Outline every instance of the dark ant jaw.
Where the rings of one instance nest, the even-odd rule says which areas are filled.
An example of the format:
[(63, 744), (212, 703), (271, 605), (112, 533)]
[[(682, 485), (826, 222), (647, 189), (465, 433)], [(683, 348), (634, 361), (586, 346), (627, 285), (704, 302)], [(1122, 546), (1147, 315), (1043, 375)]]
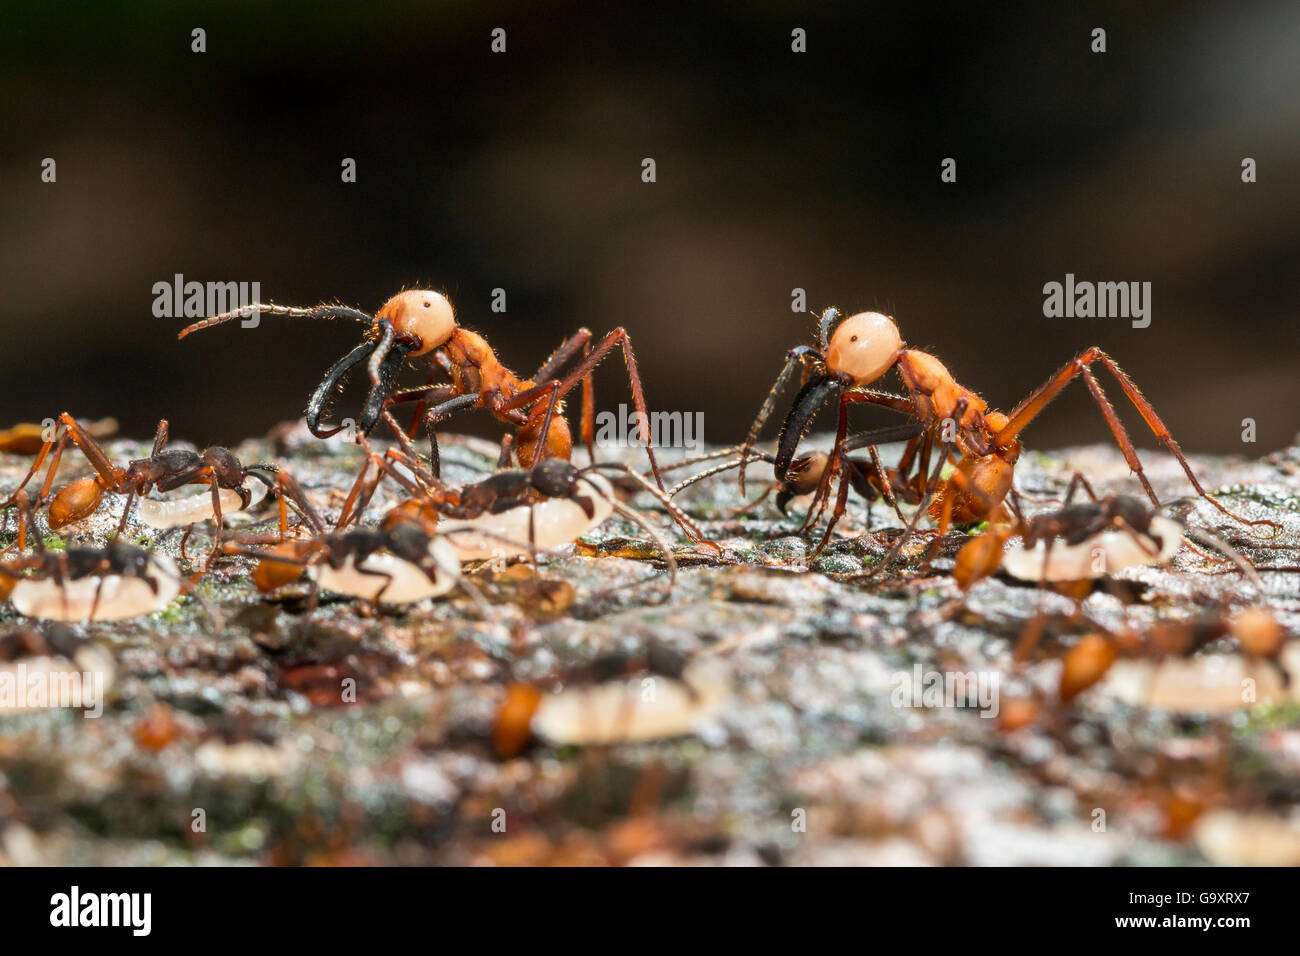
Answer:
[(776, 480), (783, 483), (792, 462), (799, 443), (808, 431), (816, 415), (828, 401), (840, 395), (844, 389), (844, 382), (837, 377), (829, 377), (823, 374), (809, 379), (800, 390), (783, 424), (773, 465)]
[(357, 426), (358, 431), (362, 434), (368, 434), (377, 423), (383, 412), (386, 400), (395, 388), (397, 377), (414, 345), (393, 339), (390, 343), (386, 352), (376, 367), (373, 356), (371, 360), (371, 366), (375, 373), (375, 379), (365, 401)]
[(325, 377), (312, 394), (307, 407), (305, 416), (309, 431), (317, 438), (325, 439), (343, 430), (344, 426), (330, 428), (321, 426), (320, 420), (327, 402), (353, 367), (368, 358), (378, 346), (378, 341), (367, 341), (359, 345), (338, 361), (327, 371)]
[(794, 374), (795, 369), (801, 366), (807, 371), (807, 362), (814, 362), (818, 368), (824, 369), (824, 354), (807, 345), (794, 347), (786, 355), (785, 362), (754, 420), (744, 443), (741, 448), (738, 466), (739, 486), (742, 496), (745, 492), (745, 485), (747, 464), (754, 456), (753, 447), (762, 429), (775, 407), (776, 400)]

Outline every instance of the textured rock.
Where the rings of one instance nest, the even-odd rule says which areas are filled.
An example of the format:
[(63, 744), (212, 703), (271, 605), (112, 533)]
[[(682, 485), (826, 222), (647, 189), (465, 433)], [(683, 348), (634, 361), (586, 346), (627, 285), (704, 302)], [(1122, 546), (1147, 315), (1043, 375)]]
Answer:
[[(899, 522), (883, 505), (872, 508), (870, 537), (860, 500), (825, 553), (808, 567), (809, 545), (767, 504), (748, 516), (727, 516), (739, 502), (733, 476), (720, 475), (681, 496), (721, 554), (672, 536), (680, 569), (675, 590), (662, 604), (662, 561), (644, 534), (619, 518), (541, 561), (542, 589), (523, 565), (490, 564), (469, 572), (493, 605), (494, 620), (483, 620), (464, 594), (377, 614), (353, 602), (329, 598), (308, 615), (301, 587), (272, 602), (255, 594), (243, 559), (225, 559), (197, 588), (225, 620), (219, 634), (196, 601), (183, 597), (151, 617), (70, 627), (73, 642), (91, 641), (110, 656), (115, 675), (102, 718), (61, 710), (0, 712), (0, 853), (15, 863), (269, 862), (966, 863), (1124, 864), (1249, 860), (1232, 826), (1248, 816), (1253, 834), (1282, 828), (1295, 801), (1296, 733), (1300, 710), (1282, 664), (1242, 654), (1230, 635), (1182, 651), (1200, 669), (1214, 655), (1229, 655), (1234, 681), (1258, 673), (1259, 697), (1226, 707), (1218, 684), (1203, 709), (1181, 684), (1176, 708), (1151, 707), (1134, 688), (1133, 668), (1151, 668), (1151, 624), (1186, 621), (1245, 606), (1265, 606), (1285, 630), (1289, 663), (1300, 631), (1300, 574), (1261, 571), (1263, 594), (1236, 572), (1183, 548), (1168, 568), (1132, 568), (1084, 598), (1079, 617), (1070, 598), (1001, 577), (981, 581), (964, 600), (948, 572), (965, 533), (953, 531), (929, 573), (917, 570), (929, 539), (908, 544), (900, 569), (869, 578)], [(533, 682), (547, 694), (602, 677), (617, 654), (629, 661), (621, 680), (642, 675), (647, 660), (664, 659), (719, 673), (729, 689), (720, 708), (690, 736), (582, 748), (539, 741), (514, 759), (500, 760), (491, 746), (493, 722), (510, 681)], [(1261, 567), (1300, 564), (1300, 451), (1293, 449), (1255, 461), (1195, 460), (1204, 482), (1249, 517), (1268, 517), (1284, 526), (1268, 543), (1252, 540), (1207, 505), (1189, 498), (1167, 512), (1229, 540)], [(254, 441), (237, 450), (246, 461), (280, 457), (326, 513), (337, 509), (360, 459), (349, 445), (308, 441), (291, 429), (276, 448)], [(1016, 477), (1027, 495), (1057, 495), (1076, 468), (1101, 492), (1136, 490), (1116, 450), (1100, 446), (1025, 456)], [(1064, 651), (1097, 629), (1130, 635), (1117, 681), (1102, 680), (1065, 705), (1056, 700)], [(995, 694), (981, 705), (911, 693), (914, 676), (963, 677)], [(495, 450), (468, 439), (445, 446), (446, 477), (457, 482), (488, 468)], [(1144, 453), (1155, 488), (1171, 500), (1190, 492), (1172, 457)], [(110, 495), (103, 513), (72, 530), (76, 537), (102, 543), (124, 501)], [(15, 660), (29, 622), (0, 604), (0, 633)], [(1017, 664), (1015, 648), (1040, 609), (1049, 613), (1043, 634)], [(0, 488), (12, 488), (28, 462), (0, 455)], [(201, 566), (209, 536), (198, 529), (186, 547), (193, 571)], [(111, 442), (115, 459), (145, 454), (142, 444)], [(156, 545), (180, 561), (177, 534)], [(157, 532), (133, 524), (130, 536), (153, 541)], [(83, 465), (69, 454), (67, 478)], [(381, 491), (374, 513), (393, 500)]]

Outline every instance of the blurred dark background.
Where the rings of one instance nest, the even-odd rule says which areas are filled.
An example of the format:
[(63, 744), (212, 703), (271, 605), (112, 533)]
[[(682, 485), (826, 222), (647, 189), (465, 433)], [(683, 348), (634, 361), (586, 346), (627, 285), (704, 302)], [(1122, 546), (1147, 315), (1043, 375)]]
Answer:
[[(430, 285), (451, 295), (462, 322), (485, 333), (505, 362), (525, 375), (577, 327), (630, 329), (653, 408), (704, 412), (708, 441), (740, 439), (788, 347), (809, 340), (814, 320), (790, 312), (791, 289), (806, 288), (809, 308), (882, 309), (895, 314), (910, 345), (929, 348), (993, 405), (1008, 408), (1084, 346), (1099, 343), (1127, 368), (1189, 449), (1257, 453), (1289, 443), (1300, 424), (1296, 362), (1300, 323), (1300, 4), (1283, 3), (1005, 4), (952, 8), (905, 4), (604, 5), (537, 1), (509, 6), (452, 4), (66, 3), (4, 8), (2, 47), (0, 425), (71, 412), (120, 418), (125, 432), (143, 437), (166, 415), (177, 438), (229, 444), (299, 414), (324, 368), (359, 339), (359, 327), (265, 317), (256, 331), (229, 325), (176, 343), (183, 320), (154, 318), (152, 286), (178, 273), (197, 281), (260, 281), (263, 298), (295, 305), (335, 299), (372, 311), (402, 285)], [(1138, 330), (1122, 319), (1044, 319), (1042, 286), (1070, 272), (1081, 279), (1152, 282), (1152, 326)], [(1106, 428), (1078, 386), (1032, 426), (1027, 441), (1039, 447), (1106, 439)], [(602, 407), (628, 400), (616, 359), (600, 372)], [(1258, 420), (1258, 445), (1241, 445), (1241, 419)], [(957, 184), (940, 183), (942, 158), (957, 158)], [(1091, 53), (1091, 28), (1106, 28), (1108, 53)], [(342, 158), (357, 159), (358, 183), (340, 182)], [(1241, 183), (1241, 159), (1258, 161), (1258, 183)], [(507, 29), (507, 53), (489, 51), (492, 28)], [(42, 158), (57, 159), (57, 183), (40, 182)], [(508, 291), (507, 313), (489, 311), (494, 287)], [(807, 54), (791, 53), (793, 28), (807, 30)], [(641, 182), (642, 158), (656, 159), (658, 182)], [(207, 53), (191, 53), (192, 28), (205, 28)], [(459, 425), (494, 434), (479, 414)]]

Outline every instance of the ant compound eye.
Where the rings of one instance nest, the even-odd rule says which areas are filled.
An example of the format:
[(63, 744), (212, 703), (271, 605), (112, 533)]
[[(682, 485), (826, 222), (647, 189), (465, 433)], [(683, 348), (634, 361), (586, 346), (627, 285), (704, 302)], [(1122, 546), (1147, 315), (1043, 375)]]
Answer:
[(863, 312), (845, 318), (832, 335), (826, 357), (826, 365), (831, 372), (848, 375), (856, 386), (869, 384), (879, 378), (893, 366), (902, 347), (902, 341), (896, 325), (889, 317), (877, 312)]
[(445, 344), (451, 336), (456, 327), (454, 310), (448, 299), (439, 293), (429, 290), (409, 290), (395, 296), (386, 302), (376, 317), (391, 322), (396, 332), (418, 339), (420, 345), (410, 353), (414, 356), (423, 355)]

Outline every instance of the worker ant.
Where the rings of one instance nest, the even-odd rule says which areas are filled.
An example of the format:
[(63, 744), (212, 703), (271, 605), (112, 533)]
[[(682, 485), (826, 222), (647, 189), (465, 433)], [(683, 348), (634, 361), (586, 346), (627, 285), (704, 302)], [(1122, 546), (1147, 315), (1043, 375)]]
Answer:
[[(914, 438), (925, 429), (919, 422), (851, 435), (842, 442), (837, 499), (846, 498), (850, 488), (870, 504), (884, 497), (901, 521), (905, 521), (898, 502), (912, 505), (919, 504), (920, 495), (907, 480), (901, 468), (887, 468), (882, 462), (877, 446)], [(783, 515), (788, 513), (788, 505), (796, 498), (817, 492), (826, 478), (831, 456), (824, 452), (814, 450), (792, 459), (780, 479), (769, 484), (759, 497), (727, 513), (732, 516), (750, 511), (776, 491), (776, 505)], [(683, 480), (669, 490), (670, 498), (706, 478), (731, 469), (743, 469), (749, 461), (757, 460), (776, 465), (777, 457), (742, 446), (735, 446), (676, 462), (664, 470), (676, 469), (740, 452), (739, 456), (707, 468)], [(816, 524), (827, 505), (828, 495), (812, 500), (801, 528), (801, 532)], [(863, 448), (869, 450), (870, 462), (850, 457), (850, 453)], [(828, 526), (822, 542), (823, 547), (838, 520), (838, 514)]]
[(563, 459), (543, 459), (527, 469), (502, 469), (481, 480), (457, 488), (444, 486), (420, 460), (397, 448), (390, 448), (383, 457), (367, 449), (367, 458), (342, 508), (338, 527), (344, 527), (364, 510), (384, 476), (398, 483), (409, 495), (388, 514), (419, 515), (421, 519), (432, 523), (443, 517), (454, 520), (441, 526), (464, 561), (518, 554), (534, 555), (577, 539), (616, 512), (651, 535), (670, 573), (666, 594), (676, 580), (676, 563), (671, 547), (640, 512), (618, 500), (602, 473), (618, 473), (655, 496), (678, 524), (700, 541), (703, 534), (666, 494), (624, 462), (600, 462), (580, 468)]
[[(1069, 482), (1062, 507), (1026, 518), (1013, 490), (1013, 519), (1009, 524), (996, 521), (965, 544), (958, 555), (953, 575), (963, 590), (1002, 567), (1014, 577), (1042, 582), (1094, 579), (1127, 567), (1168, 561), (1183, 543), (1204, 558), (1224, 564), (1234, 564), (1258, 589), (1263, 586), (1252, 564), (1222, 538), (1203, 530), (1195, 530), (1159, 513), (1159, 509), (1131, 495), (1113, 495), (1099, 499), (1085, 477), (1077, 471)], [(1217, 558), (1198, 547), (1198, 542), (1221, 552), (1226, 558)], [(1084, 491), (1090, 500), (1083, 502), (1072, 501), (1077, 491)], [(1020, 544), (1007, 552), (1007, 541), (1018, 536)]]
[(158, 422), (150, 457), (131, 460), (125, 468), (114, 464), (81, 423), (65, 412), (59, 416), (59, 434), (45, 441), (20, 486), (0, 505), (0, 509), (12, 506), (49, 457), (50, 463), (36, 499), (37, 506), (48, 499), (69, 437), (90, 463), (96, 474), (68, 483), (52, 496), (48, 509), (49, 526), (53, 531), (88, 517), (97, 510), (106, 491), (128, 495), (116, 533), (122, 535), (137, 497), (145, 497), (153, 488), (166, 493), (187, 484), (206, 483), (211, 490), (211, 511), (205, 506), (196, 511), (190, 502), (150, 502), (145, 521), (158, 527), (172, 527), (214, 517), (216, 528), (209, 564), (218, 552), (221, 538), (223, 490), (237, 496), (240, 510), (250, 507), (253, 495), (246, 483), (253, 477), (272, 490), (275, 482), (262, 472), (276, 473), (277, 465), (263, 463), (244, 466), (231, 450), (215, 445), (198, 452), (177, 448), (166, 448), (170, 426), (165, 419)]
[[(583, 385), (581, 435), (594, 462), (594, 397), (591, 372), (616, 346), (622, 348), (638, 418), (639, 435), (661, 490), (647, 407), (631, 341), (625, 329), (619, 327), (592, 346), (592, 332), (583, 328), (563, 342), (531, 379), (522, 379), (500, 362), (484, 337), (459, 325), (450, 301), (437, 291), (405, 290), (390, 298), (375, 315), (333, 304), (302, 308), (257, 303), (194, 323), (179, 333), (179, 340), (196, 331), (258, 313), (318, 319), (340, 318), (369, 325), (365, 340), (332, 366), (311, 396), (305, 418), (314, 436), (325, 439), (343, 428), (320, 423), (328, 400), (354, 367), (366, 361), (371, 386), (355, 426), (360, 435), (368, 435), (381, 418), (388, 424), (409, 454), (416, 454), (410, 443), (423, 420), (430, 442), (430, 468), (436, 478), (441, 473), (436, 428), (457, 410), (477, 406), (485, 408), (498, 420), (516, 429), (515, 447), (518, 463), (526, 469), (544, 458), (570, 459), (574, 441), (561, 407), (562, 400), (580, 381)], [(432, 360), (427, 384), (412, 388), (397, 389), (397, 377), (408, 359), (429, 355)], [(403, 430), (389, 410), (395, 405), (410, 402), (418, 403), (409, 427)], [(434, 368), (441, 368), (451, 380), (445, 384), (433, 384)], [(581, 353), (582, 360), (561, 379), (562, 368)]]
[[(0, 562), (0, 599), (9, 599), (23, 615), (59, 620), (101, 620), (129, 618), (163, 609), (181, 591), (190, 589), (173, 562), (164, 555), (151, 552), (118, 538), (102, 548), (73, 547), (49, 552), (36, 529), (34, 510), (24, 491), (19, 491), (15, 499), (19, 511), (18, 550), (25, 550), (29, 528), (33, 533), (34, 552), (9, 556)], [(217, 620), (205, 603), (210, 619)]]
[[(971, 539), (960, 551), (953, 574), (962, 590), (968, 590), (975, 582), (1003, 567), (1014, 577), (1030, 580), (1049, 581), (1079, 581), (1095, 578), (1131, 566), (1156, 563), (1170, 558), (1183, 541), (1183, 527), (1133, 496), (1117, 495), (1100, 500), (1068, 504), (1059, 509), (1016, 521), (1014, 525), (996, 525)], [(1010, 552), (1005, 547), (1011, 537), (1019, 537), (1020, 545)]]
[[(394, 514), (380, 526), (330, 530), (293, 478), (282, 470), (277, 476), (280, 498), (301, 515), (310, 537), (287, 540), (266, 535), (241, 538), (223, 545), (223, 552), (258, 559), (252, 579), (263, 594), (293, 583), (307, 570), (314, 569), (312, 596), (314, 605), (319, 587), (371, 600), (372, 605), (408, 603), (440, 595), (459, 585), (479, 606), (485, 618), (491, 615), (479, 591), (461, 577), (459, 559), (433, 525), (417, 516)], [(267, 550), (253, 546), (275, 544)]]
[[(888, 567), (925, 512), (931, 514), (943, 535), (952, 523), (1009, 518), (1005, 501), (1013, 485), (1014, 468), (1021, 452), (1020, 433), (1075, 377), (1082, 378), (1131, 468), (1154, 506), (1161, 505), (1145, 474), (1131, 440), (1090, 368), (1098, 363), (1111, 374), (1153, 432), (1177, 459), (1198, 494), (1227, 516), (1246, 525), (1277, 525), (1267, 520), (1250, 521), (1235, 514), (1204, 489), (1163, 422), (1124, 371), (1097, 346), (1085, 350), (1008, 413), (993, 411), (977, 394), (960, 385), (935, 355), (906, 347), (892, 318), (877, 312), (861, 312), (843, 319), (830, 331), (841, 313), (831, 307), (820, 316), (818, 347), (800, 346), (787, 353), (785, 365), (756, 417), (741, 453), (743, 463), (774, 407), (777, 396), (798, 369), (804, 381), (783, 423), (773, 464), (777, 480), (784, 480), (799, 444), (818, 411), (829, 401), (839, 401), (836, 439), (816, 492), (819, 501), (827, 500), (831, 479), (842, 470), (850, 404), (876, 404), (916, 418), (925, 430), (909, 442), (898, 470), (905, 476), (915, 462), (917, 473), (908, 479), (923, 502), (880, 567)], [(868, 387), (896, 368), (908, 394), (899, 396)], [(960, 457), (949, 477), (943, 478), (943, 468), (954, 454)], [(831, 522), (843, 515), (844, 494), (839, 495)], [(938, 445), (938, 461), (930, 471), (930, 456)], [(743, 491), (744, 463), (740, 472)], [(824, 537), (815, 554), (829, 539)]]

